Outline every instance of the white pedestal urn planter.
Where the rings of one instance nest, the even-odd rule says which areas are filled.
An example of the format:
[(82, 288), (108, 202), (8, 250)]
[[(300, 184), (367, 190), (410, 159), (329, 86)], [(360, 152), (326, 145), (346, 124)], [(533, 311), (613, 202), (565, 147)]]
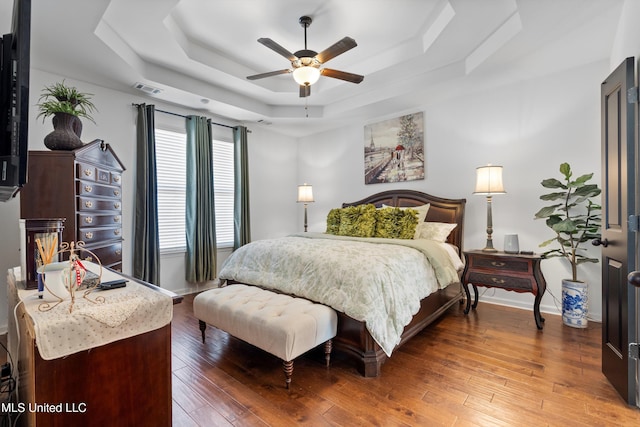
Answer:
[(588, 323), (587, 317), (588, 313), (588, 283), (563, 279), (562, 282), (562, 319), (564, 324), (571, 327), (580, 328), (586, 328)]

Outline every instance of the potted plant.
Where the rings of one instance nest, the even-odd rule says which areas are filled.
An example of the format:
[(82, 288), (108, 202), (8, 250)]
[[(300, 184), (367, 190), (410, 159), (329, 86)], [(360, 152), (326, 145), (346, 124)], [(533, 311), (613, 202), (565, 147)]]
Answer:
[(80, 92), (74, 87), (67, 86), (64, 81), (45, 87), (42, 91), (38, 105), (40, 111), (37, 117), (43, 117), (43, 122), (48, 116), (53, 116), (52, 122), (55, 130), (44, 138), (45, 146), (53, 150), (70, 150), (81, 147), (83, 144), (80, 138), (82, 130), (82, 123), (80, 118), (86, 118), (95, 123), (91, 114), (97, 109), (91, 101), (92, 94)]
[(586, 319), (588, 296), (586, 283), (578, 279), (578, 265), (585, 263), (597, 263), (600, 259), (591, 257), (587, 254), (584, 244), (600, 237), (601, 211), (601, 206), (591, 199), (598, 196), (602, 193), (596, 184), (588, 184), (594, 173), (582, 175), (573, 180), (573, 171), (568, 163), (562, 163), (559, 170), (562, 175), (562, 180), (554, 178), (545, 179), (541, 183), (543, 187), (554, 190), (553, 192), (540, 196), (541, 200), (553, 202), (553, 204), (542, 208), (535, 215), (535, 219), (546, 219), (546, 223), (555, 233), (554, 237), (541, 243), (539, 247), (545, 247), (556, 242), (557, 247), (542, 253), (543, 258), (561, 257), (565, 259), (571, 264), (572, 278), (562, 280), (563, 322), (567, 325), (577, 327), (586, 327), (587, 323)]

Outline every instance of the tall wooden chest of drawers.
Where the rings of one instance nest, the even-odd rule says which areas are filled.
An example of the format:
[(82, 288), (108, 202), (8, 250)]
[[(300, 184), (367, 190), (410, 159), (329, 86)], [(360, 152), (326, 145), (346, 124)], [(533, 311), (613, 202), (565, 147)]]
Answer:
[[(110, 267), (118, 271), (122, 271), (122, 174), (125, 168), (109, 145), (100, 140), (96, 140), (75, 150), (69, 151), (30, 151), (28, 159), (28, 181), (20, 192), (21, 206), (21, 218), (66, 218), (62, 237), (64, 242), (79, 241), (85, 242), (85, 247), (96, 255), (104, 266)], [(89, 252), (80, 252), (83, 259), (92, 257)]]

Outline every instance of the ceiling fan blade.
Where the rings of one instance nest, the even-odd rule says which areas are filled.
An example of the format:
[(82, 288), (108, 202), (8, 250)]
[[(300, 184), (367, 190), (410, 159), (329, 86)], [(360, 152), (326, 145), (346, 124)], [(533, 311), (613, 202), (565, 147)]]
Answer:
[(290, 73), (293, 71), (290, 69), (283, 69), (285, 70), (281, 70), (263, 73), (249, 76), (245, 77), (249, 80), (255, 80), (273, 76), (283, 74)]
[(354, 83), (358, 83), (363, 82), (364, 76), (337, 70), (325, 68), (321, 69), (321, 74), (328, 77), (339, 79), (350, 82)]
[(262, 44), (288, 59), (290, 61), (294, 61), (298, 59), (295, 55), (271, 39), (269, 38), (261, 38), (256, 41)]
[(344, 37), (344, 38), (323, 51), (316, 55), (316, 59), (321, 63), (325, 63), (331, 59), (357, 46), (355, 40), (349, 37)]
[(300, 89), (299, 96), (302, 97), (306, 97), (310, 96), (311, 92), (311, 86), (309, 85), (300, 85)]

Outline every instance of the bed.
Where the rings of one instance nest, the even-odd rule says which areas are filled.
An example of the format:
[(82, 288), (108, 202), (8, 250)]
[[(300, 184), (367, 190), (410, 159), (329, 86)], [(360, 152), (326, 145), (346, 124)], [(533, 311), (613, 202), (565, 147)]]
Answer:
[[(221, 269), (220, 278), (227, 283), (244, 283), (313, 300), (333, 307), (338, 314), (338, 330), (334, 342), (334, 348), (356, 358), (358, 371), (365, 377), (380, 376), (382, 365), (393, 351), (443, 314), (453, 305), (462, 300), (462, 287), (460, 283), (461, 268), (439, 267), (437, 257), (430, 257), (421, 244), (436, 245), (422, 240), (396, 242), (400, 239), (373, 239), (332, 236), (325, 233), (301, 233), (281, 239), (269, 239), (254, 242), (239, 249), (230, 256)], [(341, 257), (349, 260), (348, 264), (361, 263), (363, 258), (382, 260), (374, 265), (370, 264), (367, 270), (382, 270), (374, 274), (383, 276), (387, 269), (393, 279), (401, 276), (393, 269), (402, 268), (394, 265), (396, 258), (404, 259), (415, 273), (405, 280), (416, 282), (415, 287), (420, 289), (408, 297), (401, 296), (400, 283), (406, 279), (397, 280), (389, 290), (363, 289), (362, 294), (363, 302), (359, 304), (351, 293), (349, 297), (336, 298), (342, 291), (337, 280), (327, 272), (341, 269), (335, 263), (323, 269), (301, 265), (304, 261), (297, 264), (287, 246), (292, 242), (296, 253), (315, 253), (312, 251), (330, 251), (335, 240), (349, 240), (340, 244), (348, 245), (348, 252), (355, 258)], [(342, 204), (343, 208), (368, 205), (399, 207), (417, 207), (430, 204), (424, 221), (428, 223), (449, 223), (457, 225), (446, 237), (447, 250), (454, 253), (453, 258), (461, 258), (463, 247), (465, 199), (447, 199), (412, 190), (393, 190), (375, 194), (364, 199)], [(363, 307), (369, 307), (369, 298), (378, 298), (378, 293), (394, 294), (381, 299), (397, 299), (403, 303), (388, 312), (390, 317), (398, 311), (397, 318), (379, 319), (380, 313), (372, 321), (368, 313), (360, 313)], [(284, 264), (294, 264), (295, 269), (286, 280), (277, 274), (273, 274), (273, 261)], [(267, 252), (268, 261), (253, 256), (251, 249)], [(339, 300), (358, 303), (356, 308), (344, 307), (335, 303)], [(322, 283), (322, 289), (311, 286), (307, 289), (306, 280)], [(377, 253), (386, 252), (395, 254), (389, 262)], [(392, 324), (392, 331), (382, 330), (382, 336), (378, 326), (381, 322), (385, 327)], [(424, 276), (421, 268), (422, 264), (427, 264)], [(387, 332), (391, 335), (391, 346), (386, 336)], [(409, 257), (421, 257), (418, 263)], [(387, 310), (372, 308), (371, 312)], [(318, 252), (315, 258), (325, 258)], [(383, 277), (382, 281), (390, 281), (389, 277)], [(354, 276), (354, 281), (361, 279)]]

